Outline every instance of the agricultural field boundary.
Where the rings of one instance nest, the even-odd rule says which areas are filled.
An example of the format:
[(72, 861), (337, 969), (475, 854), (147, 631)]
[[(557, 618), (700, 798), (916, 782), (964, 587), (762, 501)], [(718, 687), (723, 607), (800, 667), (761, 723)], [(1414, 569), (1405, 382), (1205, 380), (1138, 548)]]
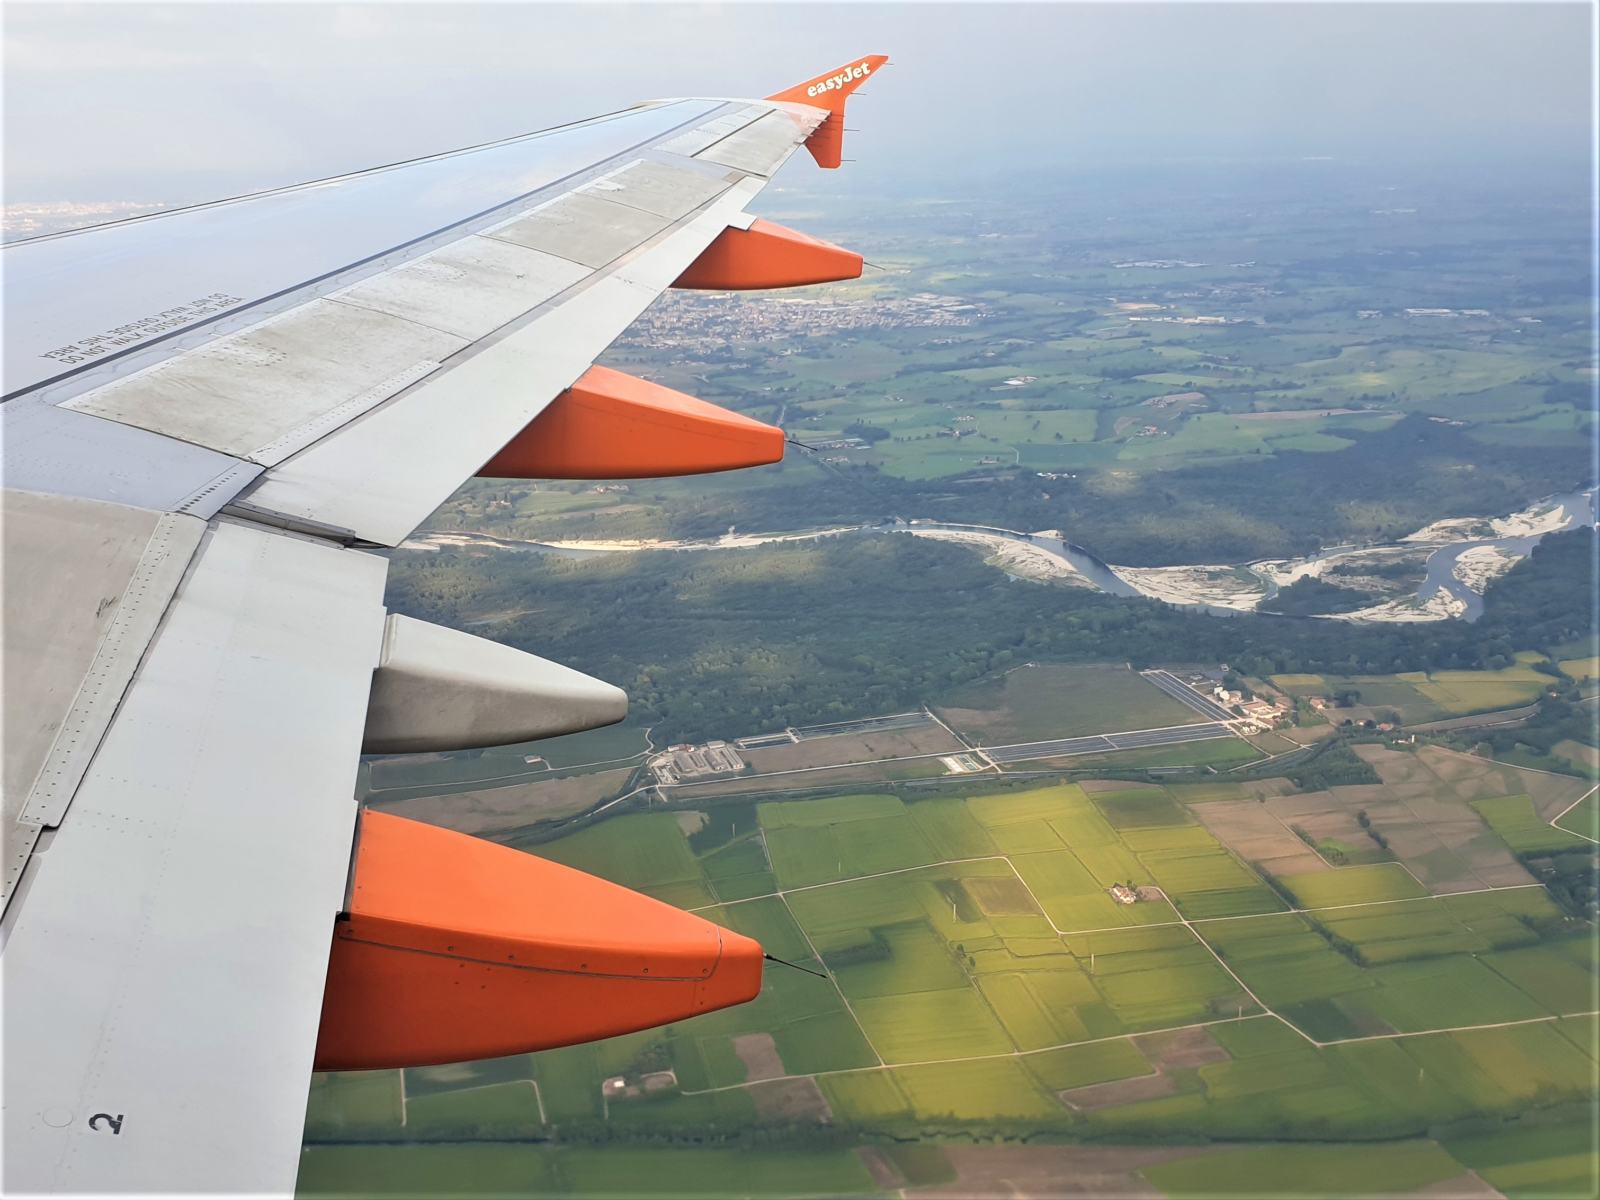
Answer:
[(1600, 790), (1600, 785), (1596, 785), (1565, 808), (1548, 822), (1552, 827), (1560, 829), (1564, 832), (1569, 832), (1594, 844), (1600, 844), (1600, 839), (1596, 839), (1578, 830), (1569, 830), (1564, 827), (1559, 826), (1558, 822), (1585, 801), (1595, 795), (1597, 790)]
[[(1056, 1044), (1040, 1048), (904, 1063), (887, 1064), (831, 972), (829, 979), (878, 1065), (775, 1077), (782, 1079), (801, 1079), (921, 1066), (1020, 1058), (1057, 1050), (1256, 1019), (1275, 1019), (1317, 1049), (1345, 1044), (1509, 1027), (1600, 1015), (1600, 1009), (1506, 1021), (1318, 1040), (1262, 1001), (1195, 926), (1276, 916), (1304, 915), (1441, 900), (1441, 896), (1431, 895), (1310, 907), (1295, 906), (1227, 916), (1156, 922), (1138, 927), (1144, 930), (1184, 926), (1260, 1011), (1246, 1015)], [(783, 904), (819, 965), (825, 961), (790, 905), (789, 895), (940, 868), (982, 862), (1004, 862), (1058, 938), (1127, 931), (1119, 926), (1068, 930), (1058, 926), (1006, 853), (955, 859), (805, 885), (699, 907), (687, 911), (700, 912), (775, 898)], [(1544, 888), (1541, 883), (1474, 888), (1450, 893), (1449, 897)], [(748, 1082), (683, 1092), (687, 1095), (709, 1094), (748, 1087)], [(1164, 900), (1171, 901), (1161, 889), (1150, 888)]]
[[(787, 1074), (752, 1082), (764, 1084), (788, 1080), (813, 1079), (930, 1066), (1009, 1059), (1021, 1059), (1065, 1049), (1155, 1036), (1231, 1024), (1272, 1019), (1286, 1025), (1313, 1046), (1323, 1048), (1348, 1044), (1422, 1037), (1538, 1024), (1600, 1016), (1598, 1009), (1580, 1012), (1554, 1014), (1501, 1022), (1359, 1036), (1323, 1041), (1311, 1038), (1275, 1012), (1269, 1011), (1162, 1028), (1117, 1034), (1025, 1050), (1016, 1050), (951, 1058), (834, 1069), (805, 1074)], [(750, 1087), (752, 1080), (702, 1089), (682, 1091), (681, 1095), (694, 1096), (741, 1090)]]
[[(1595, 785), (1545, 823), (1565, 833), (1570, 833), (1594, 844), (1600, 845), (1600, 841), (1576, 830), (1570, 830), (1557, 825), (1558, 821), (1600, 790), (1600, 785)], [(1543, 770), (1539, 768), (1523, 766), (1519, 764), (1503, 764), (1520, 771), (1526, 771), (1558, 779), (1570, 779), (1571, 777)], [(1436, 748), (1442, 752), (1462, 759), (1475, 760), (1475, 756), (1442, 746)]]
[[(527, 1082), (532, 1088), (541, 1125), (547, 1124), (547, 1114), (538, 1080), (531, 1079), (501, 1080), (473, 1085), (468, 1087), (450, 1089), (449, 1094), (458, 1095)], [(406, 1075), (404, 1070), (397, 1071), (401, 1119), (400, 1123), (403, 1128), (409, 1124), (409, 1106), (410, 1098), (406, 1086)]]

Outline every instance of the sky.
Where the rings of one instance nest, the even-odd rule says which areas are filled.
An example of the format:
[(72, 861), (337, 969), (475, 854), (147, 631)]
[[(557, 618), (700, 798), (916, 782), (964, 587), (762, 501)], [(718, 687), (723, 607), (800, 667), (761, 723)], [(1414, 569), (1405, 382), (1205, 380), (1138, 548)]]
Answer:
[(1385, 3), (739, 4), (67, 4), (10, 2), (4, 6), (4, 178), (6, 203), (115, 200), (186, 202), (333, 174), (536, 129), (666, 95), (763, 95), (866, 53), (889, 53), (892, 65), (852, 99), (846, 151), (863, 186), (958, 176), (992, 181), (1015, 169), (1325, 156), (1404, 162), (1586, 160), (1590, 147), (1592, 14), (1588, 3)]

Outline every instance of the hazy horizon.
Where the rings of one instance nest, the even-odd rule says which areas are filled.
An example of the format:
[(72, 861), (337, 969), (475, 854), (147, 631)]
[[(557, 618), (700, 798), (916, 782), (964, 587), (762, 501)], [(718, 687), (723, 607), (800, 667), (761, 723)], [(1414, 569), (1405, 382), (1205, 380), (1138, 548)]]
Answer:
[(7, 203), (130, 201), (183, 203), (350, 170), (535, 129), (667, 94), (765, 94), (864, 52), (889, 53), (892, 67), (853, 102), (847, 153), (853, 188), (882, 191), (906, 180), (1002, 184), (1007, 173), (1134, 164), (1315, 159), (1495, 169), (1497, 165), (1543, 164), (1587, 170), (1591, 149), (1591, 8), (1583, 4), (1120, 4), (772, 6), (768, 5), (21, 5), (5, 9), (5, 187)]

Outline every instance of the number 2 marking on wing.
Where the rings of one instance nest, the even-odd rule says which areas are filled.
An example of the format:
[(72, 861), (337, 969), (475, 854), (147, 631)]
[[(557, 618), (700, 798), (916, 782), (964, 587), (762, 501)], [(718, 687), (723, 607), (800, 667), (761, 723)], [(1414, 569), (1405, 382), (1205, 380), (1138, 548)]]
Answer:
[[(97, 1113), (89, 1118), (88, 1125), (91, 1130), (102, 1131), (107, 1128), (114, 1135), (120, 1135), (125, 1114), (118, 1114), (114, 1116), (108, 1113)], [(101, 1122), (106, 1123), (102, 1127)]]

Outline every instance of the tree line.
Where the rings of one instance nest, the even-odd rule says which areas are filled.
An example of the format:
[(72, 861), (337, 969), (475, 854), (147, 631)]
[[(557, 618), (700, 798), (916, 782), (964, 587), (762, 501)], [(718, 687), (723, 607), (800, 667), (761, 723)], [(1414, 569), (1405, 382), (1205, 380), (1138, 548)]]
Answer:
[(1509, 665), (1516, 650), (1561, 644), (1588, 633), (1593, 609), (1594, 533), (1588, 529), (1547, 537), (1533, 554), (1489, 587), (1479, 621), (1375, 625), (1256, 615), (1223, 617), (1183, 610), (1149, 600), (1009, 580), (966, 548), (893, 534), (867, 534), (726, 552), (657, 552), (583, 559), (452, 550), (395, 556), (388, 600), (394, 610), (458, 627), (495, 613), (517, 613), (479, 632), (610, 680), (629, 690), (635, 714), (657, 726), (656, 743), (751, 733), (914, 707), (988, 674), (1028, 661), (1226, 662), (1240, 673), (1388, 674), (1415, 670), (1493, 668)]

